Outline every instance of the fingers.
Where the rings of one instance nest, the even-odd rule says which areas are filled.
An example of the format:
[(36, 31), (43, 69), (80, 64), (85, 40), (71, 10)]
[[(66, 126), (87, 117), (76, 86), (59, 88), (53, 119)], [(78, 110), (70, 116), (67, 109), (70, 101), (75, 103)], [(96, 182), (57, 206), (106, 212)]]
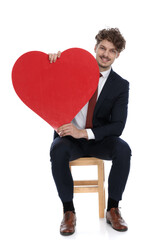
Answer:
[(53, 61), (53, 56), (54, 54), (49, 53), (48, 56), (50, 63), (54, 62)]
[(63, 125), (57, 129), (57, 133), (61, 136), (63, 136), (70, 135), (72, 131), (72, 124), (70, 123), (68, 124)]
[(59, 133), (59, 136), (62, 137), (67, 136), (71, 136), (71, 132), (69, 130), (67, 131), (63, 131)]
[(50, 63), (56, 62), (57, 58), (60, 58), (61, 54), (61, 53), (59, 50), (57, 54), (56, 53), (52, 54), (54, 53), (49, 53), (48, 55)]
[(58, 50), (57, 57), (60, 58), (61, 54), (60, 50), (59, 52)]
[(70, 124), (65, 124), (60, 127), (57, 129), (57, 133), (68, 130), (71, 128), (71, 124), (69, 123)]
[[(78, 139), (79, 138), (80, 138), (84, 137), (84, 133), (83, 135), (84, 130), (80, 130), (75, 127), (72, 123), (67, 124), (63, 125), (57, 129), (57, 133), (58, 133), (60, 137), (71, 136)], [(87, 136), (88, 138), (88, 135)]]
[(49, 55), (49, 59), (50, 63), (52, 63), (56, 61), (57, 59), (57, 54), (54, 54), (50, 53)]

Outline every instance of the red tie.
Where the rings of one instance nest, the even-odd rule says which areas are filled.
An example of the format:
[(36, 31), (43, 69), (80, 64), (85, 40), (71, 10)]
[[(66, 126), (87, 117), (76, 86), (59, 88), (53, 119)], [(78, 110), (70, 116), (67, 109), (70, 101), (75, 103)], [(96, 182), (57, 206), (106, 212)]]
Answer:
[[(89, 101), (88, 106), (87, 116), (86, 119), (86, 128), (90, 128), (94, 127), (92, 125), (93, 114), (96, 103), (98, 91), (98, 85), (97, 88), (95, 92)], [(100, 78), (102, 76), (101, 72), (100, 74)]]

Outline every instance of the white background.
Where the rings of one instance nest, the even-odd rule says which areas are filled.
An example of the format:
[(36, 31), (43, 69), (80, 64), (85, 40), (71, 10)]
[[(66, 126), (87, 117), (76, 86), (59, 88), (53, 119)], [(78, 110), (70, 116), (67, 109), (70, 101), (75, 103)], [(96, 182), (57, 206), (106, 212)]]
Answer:
[[(53, 129), (20, 101), (13, 89), (11, 79), (11, 72), (13, 64), (20, 55), (28, 51), (37, 50), (48, 53), (62, 51), (71, 47), (79, 47), (87, 50), (94, 54), (95, 36), (100, 29), (107, 27), (118, 27), (127, 41), (126, 49), (116, 61), (113, 66), (114, 70), (130, 82), (130, 99), (128, 120), (122, 138), (129, 143), (133, 151), (131, 171), (123, 200), (120, 205), (122, 213), (129, 226), (129, 231), (125, 233), (119, 233), (113, 230), (106, 224), (104, 219), (99, 220), (98, 211), (97, 194), (76, 194), (75, 203), (78, 221), (76, 233), (68, 239), (126, 239), (152, 237), (158, 237), (159, 223), (159, 180), (159, 125), (160, 121), (159, 106), (159, 44), (160, 40), (159, 31), (159, 1), (137, 0), (133, 1), (121, 0), (104, 1), (84, 0), (55, 0), (30, 0), (26, 1), (20, 0), (6, 0), (0, 3), (0, 110), (1, 114), (0, 135), (1, 140), (0, 161), (0, 228), (1, 239), (6, 240), (14, 239), (19, 240), (36, 239), (40, 240), (63, 239), (59, 234), (59, 227), (62, 216), (62, 209), (51, 174), (49, 158), (49, 149), (52, 141)], [(105, 164), (106, 174), (106, 189), (107, 187), (107, 177), (110, 167), (110, 161)], [(93, 172), (87, 169), (86, 175), (95, 173), (95, 168)]]

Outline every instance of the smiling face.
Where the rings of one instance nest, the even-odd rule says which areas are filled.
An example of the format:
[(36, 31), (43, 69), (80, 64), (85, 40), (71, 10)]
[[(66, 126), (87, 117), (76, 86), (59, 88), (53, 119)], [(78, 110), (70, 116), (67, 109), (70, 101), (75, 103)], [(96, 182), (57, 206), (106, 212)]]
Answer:
[(110, 42), (107, 40), (102, 40), (97, 46), (96, 44), (94, 51), (95, 49), (97, 64), (98, 62), (100, 72), (102, 72), (110, 69), (111, 65), (112, 65), (116, 58), (118, 58), (119, 54), (112, 42)]

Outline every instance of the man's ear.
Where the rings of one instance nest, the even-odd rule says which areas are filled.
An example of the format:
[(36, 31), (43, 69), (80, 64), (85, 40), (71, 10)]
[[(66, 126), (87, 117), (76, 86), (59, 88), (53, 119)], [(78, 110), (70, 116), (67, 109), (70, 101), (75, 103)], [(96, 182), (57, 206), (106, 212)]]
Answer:
[(118, 51), (116, 58), (118, 58), (120, 54)]
[(95, 45), (94, 50), (95, 54), (96, 53), (97, 47), (97, 45)]

